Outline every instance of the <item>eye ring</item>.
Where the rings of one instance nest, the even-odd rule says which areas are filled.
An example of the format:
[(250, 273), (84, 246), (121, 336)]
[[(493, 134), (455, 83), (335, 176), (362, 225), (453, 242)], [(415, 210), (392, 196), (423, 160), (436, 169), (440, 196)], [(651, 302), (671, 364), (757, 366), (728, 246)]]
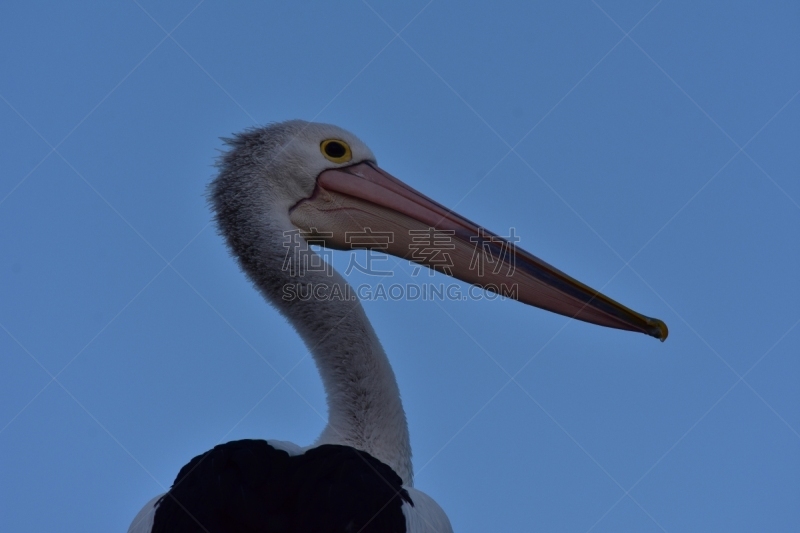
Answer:
[(338, 139), (328, 139), (321, 142), (320, 149), (323, 155), (332, 162), (337, 163), (344, 163), (349, 162), (352, 158), (352, 154), (350, 146), (345, 141)]

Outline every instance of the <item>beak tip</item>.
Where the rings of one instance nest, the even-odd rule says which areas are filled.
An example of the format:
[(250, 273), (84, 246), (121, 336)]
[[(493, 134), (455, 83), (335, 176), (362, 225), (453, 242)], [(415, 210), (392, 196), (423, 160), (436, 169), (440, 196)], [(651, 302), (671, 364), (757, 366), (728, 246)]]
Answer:
[(658, 319), (648, 318), (647, 322), (650, 327), (650, 331), (648, 334), (658, 339), (663, 343), (667, 338), (669, 333), (667, 325), (662, 321)]

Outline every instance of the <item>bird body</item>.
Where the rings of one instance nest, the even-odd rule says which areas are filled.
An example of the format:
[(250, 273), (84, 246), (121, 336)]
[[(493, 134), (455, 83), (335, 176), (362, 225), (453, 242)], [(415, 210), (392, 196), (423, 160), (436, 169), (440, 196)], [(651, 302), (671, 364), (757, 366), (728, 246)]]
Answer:
[[(442, 271), (441, 266), (410, 253), (411, 232), (428, 229), (446, 232), (454, 238), (454, 267), (445, 273), (494, 291), (494, 282), (507, 281), (517, 284), (516, 300), (593, 323), (641, 332), (665, 339), (666, 325), (632, 311), (576, 281), (524, 250), (511, 257), (502, 239), (441, 206), (380, 169), (371, 150), (354, 135), (336, 126), (298, 121), (290, 121), (248, 131), (227, 141), (230, 147), (219, 162), (220, 173), (210, 187), (210, 198), (220, 232), (242, 269), (266, 299), (284, 315), (302, 337), (318, 368), (327, 397), (329, 420), (316, 442), (307, 448), (279, 441), (247, 440), (226, 443), (196, 457), (182, 469), (168, 493), (149, 501), (135, 519), (128, 532), (245, 532), (448, 532), (453, 530), (445, 513), (430, 497), (414, 488), (410, 440), (397, 382), (388, 359), (358, 299), (332, 296), (354, 294), (344, 278), (329, 266), (317, 268), (321, 261), (309, 242), (341, 249), (354, 248), (348, 234), (372, 235), (379, 230), (393, 234), (392, 242), (362, 241), (359, 247), (373, 247)], [(477, 273), (470, 267), (476, 246), (511, 266), (504, 275)]]

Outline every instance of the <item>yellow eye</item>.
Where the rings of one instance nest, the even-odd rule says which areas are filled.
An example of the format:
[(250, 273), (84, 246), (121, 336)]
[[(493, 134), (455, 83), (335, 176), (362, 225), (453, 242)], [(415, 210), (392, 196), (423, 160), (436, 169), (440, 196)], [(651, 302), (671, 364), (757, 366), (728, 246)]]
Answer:
[(321, 151), (327, 159), (335, 163), (344, 163), (349, 162), (352, 158), (352, 153), (348, 144), (342, 140), (334, 139), (323, 140), (320, 146)]

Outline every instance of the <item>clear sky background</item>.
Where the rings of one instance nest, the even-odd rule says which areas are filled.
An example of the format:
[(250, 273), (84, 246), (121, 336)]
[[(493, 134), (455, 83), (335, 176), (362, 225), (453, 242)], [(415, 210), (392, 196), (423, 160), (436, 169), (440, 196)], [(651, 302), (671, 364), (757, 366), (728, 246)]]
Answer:
[[(255, 125), (294, 118), (335, 123), (356, 133), (373, 149), (382, 167), (428, 195), (500, 234), (514, 226), (524, 248), (639, 312), (666, 320), (671, 331), (668, 342), (573, 321), (513, 301), (369, 302), (364, 304), (397, 373), (410, 424), (417, 486), (438, 500), (459, 532), (514, 531), (788, 531), (800, 528), (800, 245), (800, 4), (793, 2), (612, 1), (471, 3), (450, 1), (250, 2), (136, 0), (128, 2), (26, 2), (0, 7), (0, 531), (124, 531), (144, 502), (170, 485), (182, 464), (221, 441), (257, 437), (312, 443), (324, 424), (325, 398), (314, 366), (297, 334), (254, 290), (235, 265), (211, 223), (204, 195), (223, 136)], [(408, 263), (391, 261), (397, 283), (412, 281)], [(336, 252), (335, 265), (346, 266), (349, 254)]]

